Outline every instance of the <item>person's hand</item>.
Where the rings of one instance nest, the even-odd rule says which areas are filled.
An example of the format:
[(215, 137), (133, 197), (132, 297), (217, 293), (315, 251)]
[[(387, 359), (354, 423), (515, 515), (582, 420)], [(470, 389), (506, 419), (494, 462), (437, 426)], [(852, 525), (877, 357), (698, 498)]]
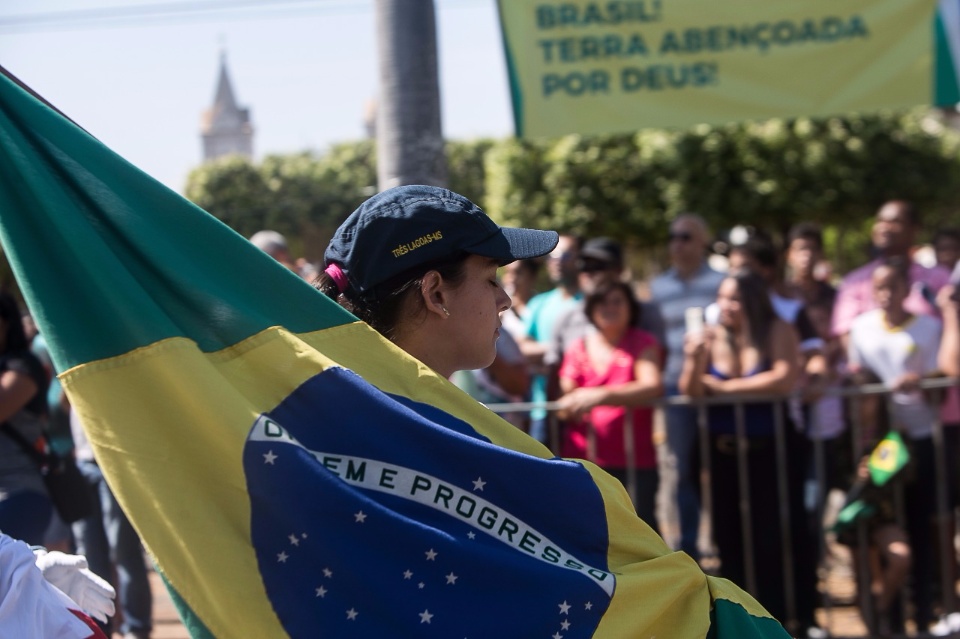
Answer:
[(704, 330), (692, 333), (687, 333), (684, 337), (683, 352), (686, 357), (697, 357), (706, 352), (710, 335), (709, 330)]
[(725, 388), (726, 381), (709, 374), (707, 374), (702, 377), (702, 384), (707, 394), (722, 394)]
[(106, 623), (109, 617), (115, 615), (115, 605), (113, 599), (117, 596), (114, 588), (103, 579), (89, 570), (85, 556), (67, 554), (57, 551), (50, 552), (36, 551), (36, 564), (46, 580), (69, 597), (85, 612), (98, 621)]
[(919, 389), (921, 378), (918, 374), (910, 372), (912, 373), (905, 373), (896, 380), (893, 385), (893, 390), (906, 393), (916, 391)]
[(950, 311), (957, 312), (960, 308), (960, 299), (957, 297), (960, 292), (955, 285), (946, 285), (940, 289), (936, 297), (936, 304), (942, 313), (946, 313)]
[(605, 392), (602, 387), (577, 388), (563, 396), (558, 401), (562, 411), (573, 418), (578, 418), (591, 409), (601, 404), (605, 396)]
[(828, 385), (828, 381), (825, 376), (817, 374), (805, 376), (801, 385), (801, 398), (804, 403), (813, 403), (820, 400), (824, 395)]

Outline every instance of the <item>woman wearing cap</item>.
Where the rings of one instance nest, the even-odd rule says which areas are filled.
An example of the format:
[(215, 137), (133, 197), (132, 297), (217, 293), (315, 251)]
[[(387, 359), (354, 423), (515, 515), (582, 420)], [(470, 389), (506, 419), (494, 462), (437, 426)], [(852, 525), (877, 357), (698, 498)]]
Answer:
[(325, 269), (316, 282), (317, 288), (444, 378), (459, 370), (484, 368), (494, 360), (500, 328), (500, 314), (512, 304), (497, 279), (497, 268), (518, 259), (534, 258), (549, 253), (558, 242), (557, 232), (500, 227), (466, 197), (432, 186), (402, 186), (382, 192), (363, 203), (338, 229), (325, 252)]

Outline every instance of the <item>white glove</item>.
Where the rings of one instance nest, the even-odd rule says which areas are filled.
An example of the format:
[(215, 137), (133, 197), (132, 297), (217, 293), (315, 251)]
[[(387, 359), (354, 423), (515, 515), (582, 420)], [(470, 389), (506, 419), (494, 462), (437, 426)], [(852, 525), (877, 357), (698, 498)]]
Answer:
[(87, 561), (84, 556), (67, 554), (58, 551), (48, 552), (41, 550), (35, 552), (37, 565), (46, 580), (73, 600), (85, 613), (104, 623), (115, 613), (114, 599), (117, 593), (110, 584), (87, 568)]

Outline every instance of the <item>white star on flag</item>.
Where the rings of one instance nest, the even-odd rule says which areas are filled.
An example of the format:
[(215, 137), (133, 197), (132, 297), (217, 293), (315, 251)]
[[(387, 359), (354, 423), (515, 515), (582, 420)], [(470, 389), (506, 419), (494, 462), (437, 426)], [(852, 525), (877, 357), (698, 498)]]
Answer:
[(431, 547), (431, 549), (425, 552), (426, 558), (429, 561), (434, 561), (438, 554), (439, 553), (435, 552)]
[(316, 597), (324, 598), (326, 593), (327, 593), (327, 589), (322, 586), (317, 588), (316, 589)]
[(429, 609), (425, 609), (422, 613), (418, 613), (421, 618), (421, 623), (426, 623), (430, 624), (431, 620), (434, 615), (427, 610)]
[(568, 615), (566, 614), (568, 614), (571, 607), (566, 601), (562, 602), (564, 603), (558, 604), (560, 610), (560, 614)]
[(590, 602), (586, 602), (585, 605), (585, 610), (591, 610), (592, 608), (592, 603)]
[(571, 625), (569, 621), (565, 619), (561, 624), (561, 629), (565, 631), (569, 629)]
[(277, 561), (281, 563), (285, 563), (289, 557), (286, 553), (282, 551), (282, 552), (277, 555)]
[(552, 638), (553, 639), (563, 639), (563, 635), (561, 635), (558, 631), (551, 636)]
[(469, 531), (467, 537), (472, 540), (475, 539), (476, 534), (472, 531)]
[(291, 534), (288, 538), (289, 539), (291, 544), (295, 546), (298, 546), (300, 541), (299, 538), (297, 538), (295, 534)]
[(455, 584), (457, 579), (459, 577), (452, 572), (445, 576), (446, 580), (447, 585)]
[(410, 580), (413, 574), (409, 569), (403, 573), (405, 581), (406, 580)]
[(322, 572), (323, 572), (323, 575), (327, 578), (332, 578), (333, 573), (332, 572), (329, 568), (324, 568)]
[(278, 456), (274, 454), (272, 450), (265, 454), (263, 456), (266, 464), (274, 465), (274, 463)]
[(354, 514), (356, 524), (357, 523), (365, 523), (365, 520), (367, 516), (362, 510)]
[(350, 609), (346, 611), (347, 619), (350, 620), (354, 620), (356, 619), (358, 615), (358, 611), (357, 611), (353, 608)]
[(418, 585), (418, 589), (423, 589), (425, 586), (424, 582), (419, 582)]
[(474, 491), (483, 491), (484, 487), (487, 482), (483, 481), (481, 476), (476, 479), (477, 480), (473, 480), (474, 487)]

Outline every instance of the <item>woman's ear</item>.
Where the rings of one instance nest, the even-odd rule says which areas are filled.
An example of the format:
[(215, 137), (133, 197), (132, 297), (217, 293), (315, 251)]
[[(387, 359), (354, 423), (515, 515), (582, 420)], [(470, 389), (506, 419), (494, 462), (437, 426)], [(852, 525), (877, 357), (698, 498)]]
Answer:
[(425, 307), (428, 313), (432, 313), (442, 318), (450, 317), (445, 305), (446, 301), (444, 281), (439, 272), (432, 270), (426, 273), (421, 279), (420, 293)]

